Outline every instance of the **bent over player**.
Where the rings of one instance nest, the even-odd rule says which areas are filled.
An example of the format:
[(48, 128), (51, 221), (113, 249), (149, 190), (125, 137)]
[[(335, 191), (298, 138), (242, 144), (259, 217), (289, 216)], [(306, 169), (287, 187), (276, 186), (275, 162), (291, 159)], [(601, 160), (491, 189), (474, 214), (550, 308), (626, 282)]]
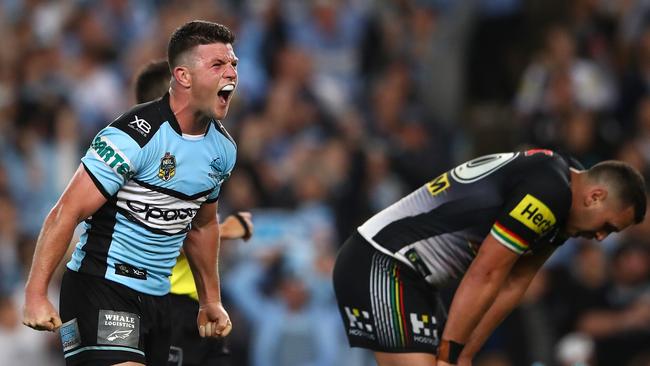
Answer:
[[(572, 235), (601, 240), (611, 233), (620, 231), (645, 219), (646, 197), (643, 178), (637, 171), (622, 162), (610, 161), (600, 163), (588, 170), (580, 170), (576, 163), (549, 150), (530, 150), (523, 152), (510, 152), (479, 157), (442, 174), (366, 221), (346, 242), (338, 254), (333, 276), (336, 296), (351, 346), (372, 349), (379, 365), (471, 365), (471, 360), (494, 329), (518, 303), (538, 270), (556, 248)], [(437, 293), (439, 289), (458, 279), (462, 279), (452, 301), (448, 317)]]
[[(178, 28), (171, 37), (168, 48), (168, 61), (173, 75), (170, 92), (161, 99), (134, 107), (97, 134), (70, 183), (46, 219), (39, 237), (26, 289), (23, 323), (38, 330), (53, 330), (60, 327), (64, 356), (68, 365), (87, 364), (97, 365), (130, 364), (167, 365), (170, 339), (169, 277), (182, 244), (196, 282), (200, 306), (197, 321), (201, 336), (225, 336), (231, 329), (229, 318), (221, 303), (217, 267), (219, 231), (216, 213), (220, 187), (235, 165), (236, 146), (219, 121), (226, 116), (231, 98), (237, 82), (237, 61), (232, 46), (235, 38), (228, 28), (216, 23), (192, 21)], [(75, 227), (82, 220), (85, 230), (68, 264), (61, 288), (60, 317), (45, 295), (52, 274), (64, 254)]]

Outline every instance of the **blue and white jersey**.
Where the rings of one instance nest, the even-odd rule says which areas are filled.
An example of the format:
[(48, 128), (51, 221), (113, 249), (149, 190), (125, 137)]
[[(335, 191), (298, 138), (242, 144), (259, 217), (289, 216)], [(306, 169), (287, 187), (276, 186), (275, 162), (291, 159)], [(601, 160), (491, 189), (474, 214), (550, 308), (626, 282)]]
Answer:
[(169, 277), (193, 218), (203, 203), (211, 203), (217, 200), (222, 182), (229, 177), (236, 161), (236, 144), (217, 120), (212, 122), (204, 136), (184, 136), (169, 105), (169, 94), (160, 99), (136, 106), (99, 132), (82, 160), (84, 167), (108, 202), (83, 223), (85, 230), (67, 266), (71, 270), (102, 277), (125, 285), (137, 291), (153, 295), (166, 295), (170, 288)]

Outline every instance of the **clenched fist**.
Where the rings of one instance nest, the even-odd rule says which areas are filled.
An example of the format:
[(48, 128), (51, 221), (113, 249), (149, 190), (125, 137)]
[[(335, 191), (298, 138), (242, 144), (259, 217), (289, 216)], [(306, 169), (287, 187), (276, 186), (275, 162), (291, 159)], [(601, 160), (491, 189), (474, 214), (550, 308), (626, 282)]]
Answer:
[(213, 303), (208, 303), (200, 306), (197, 319), (197, 323), (199, 330), (200, 337), (224, 337), (228, 335), (232, 329), (232, 325), (230, 320), (228, 314), (220, 302), (215, 302)]
[(33, 329), (43, 331), (43, 330), (54, 331), (58, 329), (61, 325), (61, 320), (58, 313), (46, 296), (42, 295), (36, 296), (37, 295), (31, 296), (28, 295), (25, 302), (23, 314), (23, 324)]

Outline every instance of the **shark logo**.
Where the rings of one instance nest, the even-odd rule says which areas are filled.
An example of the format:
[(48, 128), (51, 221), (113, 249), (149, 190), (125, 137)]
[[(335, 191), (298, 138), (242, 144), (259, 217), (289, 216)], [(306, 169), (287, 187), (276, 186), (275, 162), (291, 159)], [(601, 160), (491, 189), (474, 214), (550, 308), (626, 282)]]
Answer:
[(213, 159), (210, 165), (212, 172), (213, 173), (209, 173), (209, 176), (216, 180), (217, 184), (221, 184), (230, 176), (230, 172), (223, 172), (226, 168), (220, 157), (216, 157), (218, 158)]
[(130, 330), (117, 330), (111, 333), (106, 339), (111, 342), (116, 340), (117, 339), (125, 339), (129, 337), (133, 331), (132, 329)]

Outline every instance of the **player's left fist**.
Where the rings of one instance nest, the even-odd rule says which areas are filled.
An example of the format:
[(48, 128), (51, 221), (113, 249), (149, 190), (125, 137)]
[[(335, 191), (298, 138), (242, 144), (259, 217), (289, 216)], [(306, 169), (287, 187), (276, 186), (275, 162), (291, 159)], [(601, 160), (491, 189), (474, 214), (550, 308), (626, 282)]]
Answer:
[(228, 314), (220, 302), (214, 302), (212, 303), (208, 303), (200, 306), (197, 318), (197, 322), (199, 333), (201, 337), (224, 337), (228, 335), (232, 329), (232, 325)]

